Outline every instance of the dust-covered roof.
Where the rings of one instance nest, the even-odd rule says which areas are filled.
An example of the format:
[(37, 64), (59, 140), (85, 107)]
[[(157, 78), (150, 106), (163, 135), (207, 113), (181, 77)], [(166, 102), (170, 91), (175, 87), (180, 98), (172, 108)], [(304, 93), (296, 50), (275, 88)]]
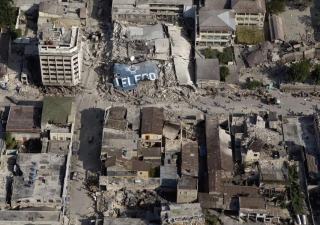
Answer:
[(177, 189), (181, 189), (196, 190), (198, 189), (198, 179), (184, 176), (178, 181), (178, 185)]
[(220, 71), (219, 60), (217, 59), (196, 59), (196, 74), (197, 80), (220, 80)]
[(40, 2), (39, 7), (39, 12), (52, 14), (61, 15), (66, 14), (68, 6), (66, 5), (52, 4), (45, 2)]
[[(42, 154), (24, 153), (19, 153), (16, 162), (22, 172), (23, 176), (16, 176), (13, 182), (12, 196), (12, 200), (17, 200), (25, 198), (46, 199), (59, 198), (61, 197), (61, 191), (64, 177), (65, 173), (65, 167), (66, 157), (55, 154), (46, 153)], [(28, 186), (31, 184), (32, 182), (32, 186)]]

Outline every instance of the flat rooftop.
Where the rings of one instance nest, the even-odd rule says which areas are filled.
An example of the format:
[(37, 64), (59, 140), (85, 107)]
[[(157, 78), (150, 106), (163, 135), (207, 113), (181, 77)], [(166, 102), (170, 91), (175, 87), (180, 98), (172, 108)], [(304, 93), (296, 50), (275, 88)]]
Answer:
[(61, 196), (62, 185), (65, 173), (65, 167), (66, 157), (61, 155), (46, 153), (37, 154), (25, 153), (21, 153), (17, 155), (17, 160), (16, 162), (22, 172), (22, 176), (17, 176), (14, 178), (12, 194), (12, 200), (17, 200), (25, 198), (45, 199), (60, 198)]
[(11, 106), (10, 108), (9, 115), (7, 123), (6, 130), (10, 132), (22, 132), (33, 133), (37, 133), (41, 131), (41, 112), (42, 112), (41, 108), (37, 108), (33, 106)]
[(7, 210), (9, 211), (0, 211), (0, 224), (9, 224), (7, 225), (16, 224), (59, 224), (60, 218), (60, 213), (62, 212), (56, 211), (20, 211), (22, 210), (17, 211), (11, 210)]

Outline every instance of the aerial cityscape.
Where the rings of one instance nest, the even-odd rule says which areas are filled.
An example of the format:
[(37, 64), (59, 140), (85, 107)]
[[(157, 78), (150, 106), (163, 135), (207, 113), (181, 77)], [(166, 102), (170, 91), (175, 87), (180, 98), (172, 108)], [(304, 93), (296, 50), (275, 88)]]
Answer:
[(0, 0), (0, 181), (0, 225), (260, 225), (320, 225), (320, 102), (320, 0)]

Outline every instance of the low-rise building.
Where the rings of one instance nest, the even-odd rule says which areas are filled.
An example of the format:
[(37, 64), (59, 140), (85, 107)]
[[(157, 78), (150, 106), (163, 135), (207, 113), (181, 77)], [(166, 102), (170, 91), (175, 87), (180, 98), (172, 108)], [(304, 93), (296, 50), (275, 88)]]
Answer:
[(64, 181), (66, 165), (66, 157), (60, 155), (48, 153), (42, 154), (21, 153), (17, 155), (16, 166), (17, 164), (16, 171), (17, 176), (14, 177), (12, 185), (12, 191), (11, 204), (12, 208), (18, 207), (22, 208), (29, 207), (41, 207), (45, 206), (60, 210), (62, 206), (62, 186)]
[(194, 141), (188, 141), (183, 143), (182, 142), (181, 162), (181, 174), (184, 175), (192, 177), (198, 177), (199, 165), (198, 147), (198, 143)]
[(220, 81), (220, 67), (218, 59), (196, 59), (196, 84), (201, 88), (205, 88), (209, 86), (213, 86), (216, 87), (219, 85)]
[(43, 101), (43, 107), (41, 119), (41, 129), (43, 133), (44, 137), (48, 137), (50, 140), (71, 141), (73, 136), (75, 119), (76, 107), (75, 98), (71, 97), (45, 97)]
[(199, 12), (199, 16), (198, 29), (196, 40), (196, 44), (202, 46), (208, 46), (217, 45), (224, 46), (229, 45), (233, 43), (235, 38), (236, 25), (235, 20), (235, 10), (216, 9), (200, 8)]
[(198, 188), (198, 179), (185, 176), (182, 176), (180, 180), (178, 181), (177, 190), (177, 203), (187, 203), (194, 202), (197, 200)]
[(13, 138), (18, 141), (22, 141), (23, 143), (29, 139), (31, 139), (40, 138), (41, 130), (41, 108), (39, 108), (32, 106), (11, 106), (10, 108), (6, 129), (7, 132), (11, 132)]
[(155, 142), (160, 142), (162, 141), (163, 127), (164, 119), (163, 108), (151, 107), (146, 107), (148, 108), (143, 108), (141, 111), (141, 139), (142, 141)]

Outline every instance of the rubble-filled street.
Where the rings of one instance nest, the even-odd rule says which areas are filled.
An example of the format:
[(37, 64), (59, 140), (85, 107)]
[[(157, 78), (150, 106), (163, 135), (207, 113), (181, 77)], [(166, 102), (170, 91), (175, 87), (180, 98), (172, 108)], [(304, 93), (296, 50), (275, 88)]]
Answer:
[(69, 0), (1, 0), (0, 5), (0, 180), (0, 225), (36, 224), (71, 225), (135, 225), (156, 224), (171, 225), (275, 224), (288, 225), (320, 225), (319, 207), (320, 155), (320, 76), (319, 17), (320, 0), (283, 1), (277, 0), (114, 0), (110, 1), (92, 0), (73, 1)]

